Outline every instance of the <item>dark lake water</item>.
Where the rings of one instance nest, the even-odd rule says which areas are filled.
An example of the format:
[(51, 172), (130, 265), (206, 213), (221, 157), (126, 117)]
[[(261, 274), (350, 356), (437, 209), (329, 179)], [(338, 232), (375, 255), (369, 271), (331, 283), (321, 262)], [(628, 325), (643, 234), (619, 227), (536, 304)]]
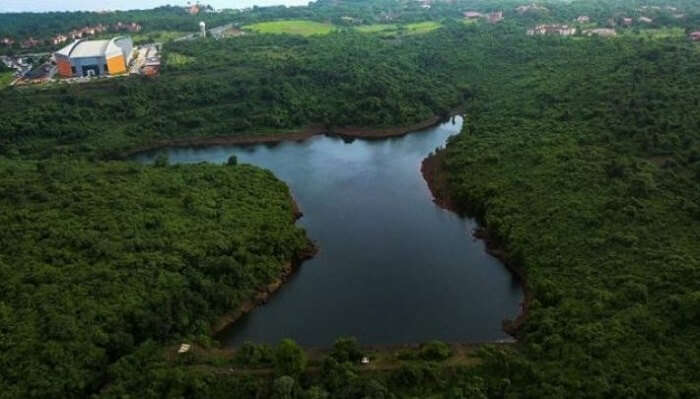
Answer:
[(303, 264), (299, 271), (267, 303), (242, 318), (221, 335), (224, 345), (234, 345), (247, 341), (274, 343), (287, 336), (307, 346), (329, 346), (338, 336), (353, 336), (366, 345), (415, 343), (436, 339), (452, 342), (480, 342), (508, 339), (501, 327), (503, 319), (518, 315), (523, 294), (519, 283), (499, 261), (486, 253), (483, 242), (472, 238), (475, 220), (460, 217), (435, 205), (420, 171), (421, 161), (436, 148), (444, 145), (448, 137), (460, 131), (462, 119), (456, 116), (453, 120), (423, 131), (396, 138), (346, 141), (335, 137), (317, 136), (301, 142), (283, 142), (275, 145), (221, 146), (202, 148), (175, 148), (137, 155), (139, 161), (150, 162), (158, 153), (167, 153), (170, 163), (225, 162), (232, 153), (241, 161), (268, 168), (289, 185), (304, 215), (298, 222), (321, 249), (317, 256)]

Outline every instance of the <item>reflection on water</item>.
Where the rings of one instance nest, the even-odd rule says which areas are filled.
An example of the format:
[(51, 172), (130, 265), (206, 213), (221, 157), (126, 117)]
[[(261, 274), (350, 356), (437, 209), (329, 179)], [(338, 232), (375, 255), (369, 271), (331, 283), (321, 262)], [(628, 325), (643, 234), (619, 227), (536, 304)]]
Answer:
[[(453, 121), (408, 136), (375, 140), (350, 140), (321, 136), (298, 142), (283, 142), (276, 145), (232, 146), (165, 150), (171, 163), (215, 162), (223, 163), (234, 153), (240, 162), (254, 164), (271, 170), (290, 186), (305, 216), (299, 222), (321, 249), (316, 257), (304, 263), (300, 270), (268, 303), (245, 316), (224, 333), (226, 344), (233, 345), (249, 340), (272, 343), (289, 336), (305, 346), (328, 346), (339, 336), (356, 336), (362, 344), (395, 344), (423, 342), (432, 339), (465, 342), (481, 342), (507, 338), (501, 327), (502, 319), (516, 317), (522, 297), (522, 289), (502, 264), (485, 252), (483, 242), (471, 238), (475, 222), (437, 207), (420, 172), (421, 161), (437, 147), (443, 146), (448, 137), (459, 132), (463, 120), (457, 116)], [(157, 153), (147, 153), (136, 157), (143, 161), (151, 161)]]

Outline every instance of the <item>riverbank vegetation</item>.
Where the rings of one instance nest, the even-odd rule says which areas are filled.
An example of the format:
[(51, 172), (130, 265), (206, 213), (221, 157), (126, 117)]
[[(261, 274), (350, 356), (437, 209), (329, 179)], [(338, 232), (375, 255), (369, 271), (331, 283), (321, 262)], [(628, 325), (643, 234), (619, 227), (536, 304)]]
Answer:
[[(534, 12), (494, 25), (479, 22), (466, 25), (444, 15), (465, 10), (444, 5), (400, 14), (400, 23), (440, 21), (442, 28), (420, 35), (380, 35), (346, 29), (320, 36), (252, 35), (226, 40), (166, 44), (166, 67), (159, 79), (129, 79), (58, 88), (5, 90), (0, 93), (0, 201), (3, 212), (0, 217), (0, 381), (0, 397), (72, 397), (100, 393), (107, 397), (163, 397), (380, 398), (403, 397), (470, 398), (476, 397), (689, 398), (700, 396), (700, 313), (700, 103), (700, 50), (684, 36), (660, 34), (650, 39), (631, 31), (614, 38), (526, 36), (523, 28), (540, 22), (569, 21), (586, 12), (597, 25), (614, 15), (640, 16), (637, 2), (576, 2)], [(157, 141), (189, 136), (236, 135), (282, 132), (310, 126), (389, 126), (410, 124), (448, 113), (459, 105), (466, 109), (464, 131), (442, 152), (441, 179), (454, 204), (483, 220), (493, 247), (525, 274), (533, 297), (514, 346), (482, 346), (473, 364), (450, 366), (448, 361), (420, 357), (392, 371), (363, 371), (352, 354), (340, 359), (330, 355), (312, 372), (292, 343), (285, 343), (278, 373), (226, 372), (246, 366), (168, 357), (166, 346), (186, 337), (205, 347), (208, 324), (276, 273), (307, 242), (290, 221), (291, 206), (286, 188), (266, 172), (247, 166), (146, 166), (106, 161), (123, 151)], [(366, 1), (355, 8), (342, 1), (336, 8), (323, 1), (313, 7), (262, 10), (246, 23), (283, 18), (342, 24), (344, 13), (374, 24), (381, 22)], [(687, 2), (684, 19), (657, 18), (648, 29), (699, 29), (697, 7)], [(248, 347), (250, 357), (275, 369), (275, 350)], [(319, 18), (318, 6), (333, 10)], [(437, 343), (431, 353), (445, 353)]]
[(167, 166), (163, 159), (154, 166), (118, 162), (98, 163), (65, 159), (37, 162), (0, 161), (0, 284), (0, 398), (58, 397), (83, 397), (99, 390), (107, 377), (107, 367), (127, 354), (179, 337), (207, 337), (214, 320), (253, 296), (257, 290), (278, 277), (285, 264), (292, 262), (310, 246), (302, 230), (294, 225), (294, 208), (287, 187), (268, 172), (248, 165), (228, 166), (203, 165)]

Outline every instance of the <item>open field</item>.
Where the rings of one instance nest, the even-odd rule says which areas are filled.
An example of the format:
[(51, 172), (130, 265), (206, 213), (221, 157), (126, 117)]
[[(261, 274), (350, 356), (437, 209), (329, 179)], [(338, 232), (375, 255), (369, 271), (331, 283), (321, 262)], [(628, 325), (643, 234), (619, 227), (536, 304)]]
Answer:
[(357, 30), (364, 33), (374, 33), (388, 31), (393, 31), (397, 29), (399, 25), (393, 24), (372, 24), (370, 25), (362, 25), (355, 28)]
[(4, 73), (0, 73), (0, 89), (7, 87), (13, 80), (13, 72), (2, 72)]
[(244, 26), (243, 29), (251, 30), (260, 33), (285, 34), (294, 34), (306, 36), (321, 34), (326, 34), (336, 29), (333, 25), (329, 24), (312, 21), (302, 20), (282, 20), (280, 21), (275, 21), (265, 22)]
[(430, 32), (439, 28), (442, 26), (439, 22), (431, 21), (427, 21), (423, 22), (415, 23), (404, 25), (404, 29), (406, 30), (408, 34), (421, 34)]
[(421, 34), (430, 32), (443, 26), (439, 22), (429, 21), (414, 23), (402, 25), (396, 24), (375, 24), (359, 26), (354, 29), (364, 33), (370, 33), (393, 34), (399, 33), (408, 34)]
[(621, 32), (623, 36), (628, 36), (641, 37), (649, 39), (657, 39), (655, 40), (670, 38), (677, 38), (684, 37), (685, 33), (683, 29), (675, 27), (669, 28), (645, 29), (641, 29), (637, 34), (634, 30), (627, 30)]
[(131, 36), (135, 43), (145, 43), (162, 42), (160, 43), (168, 42), (187, 35), (192, 32), (170, 31), (152, 31), (154, 32), (149, 32), (132, 34)]
[(170, 66), (181, 66), (190, 64), (195, 61), (195, 58), (190, 56), (185, 55), (175, 52), (171, 52), (166, 54), (167, 64)]

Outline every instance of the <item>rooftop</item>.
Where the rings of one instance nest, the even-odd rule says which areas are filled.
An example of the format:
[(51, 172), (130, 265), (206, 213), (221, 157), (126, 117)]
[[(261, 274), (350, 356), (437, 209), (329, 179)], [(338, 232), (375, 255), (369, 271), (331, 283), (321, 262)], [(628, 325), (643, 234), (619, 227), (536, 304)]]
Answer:
[(75, 47), (70, 55), (75, 58), (90, 57), (98, 57), (104, 55), (106, 49), (110, 42), (109, 40), (97, 40), (93, 41), (85, 41), (81, 42)]
[(57, 51), (56, 53), (67, 57), (78, 58), (97, 57), (113, 55), (121, 51), (116, 43), (122, 40), (129, 40), (129, 37), (122, 37), (118, 36), (110, 40), (77, 40)]

